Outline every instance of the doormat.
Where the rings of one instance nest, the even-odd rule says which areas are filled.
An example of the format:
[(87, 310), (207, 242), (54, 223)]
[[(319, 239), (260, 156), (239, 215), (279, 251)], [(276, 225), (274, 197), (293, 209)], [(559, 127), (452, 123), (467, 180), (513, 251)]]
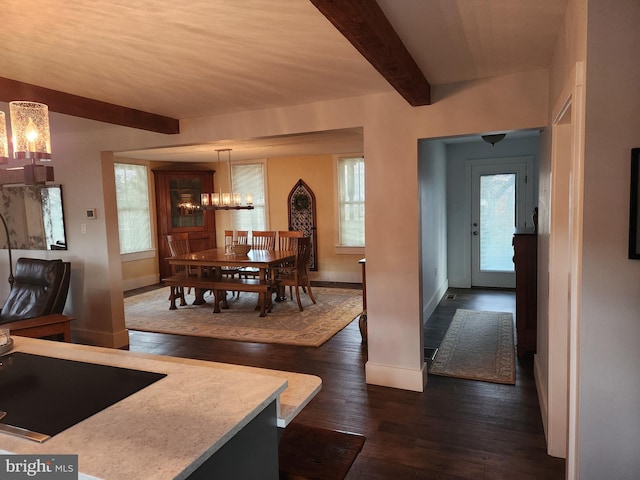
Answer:
[(515, 356), (513, 315), (508, 312), (494, 312), (457, 309), (452, 321), (433, 361), (429, 370), (431, 374), (506, 384), (515, 384)]

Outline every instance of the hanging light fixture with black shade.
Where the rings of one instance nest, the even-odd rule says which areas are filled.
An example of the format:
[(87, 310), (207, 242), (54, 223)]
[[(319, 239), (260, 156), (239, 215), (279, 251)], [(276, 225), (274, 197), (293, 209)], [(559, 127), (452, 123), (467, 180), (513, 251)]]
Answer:
[(227, 152), (228, 156), (227, 161), (227, 167), (229, 191), (218, 193), (201, 193), (201, 208), (204, 210), (250, 210), (254, 209), (253, 202), (253, 196), (250, 192), (245, 194), (245, 205), (242, 204), (242, 194), (237, 192), (232, 192), (231, 169), (230, 153), (232, 149), (229, 148), (225, 149), (216, 149), (217, 155), (217, 161), (218, 167), (220, 160), (220, 152)]

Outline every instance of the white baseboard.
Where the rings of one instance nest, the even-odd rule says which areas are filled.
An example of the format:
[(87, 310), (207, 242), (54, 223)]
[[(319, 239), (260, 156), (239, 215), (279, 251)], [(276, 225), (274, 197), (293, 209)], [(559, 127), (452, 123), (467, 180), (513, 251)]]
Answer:
[(129, 341), (128, 330), (126, 329), (113, 333), (101, 332), (83, 329), (72, 329), (72, 341), (75, 343), (112, 348), (121, 348), (129, 345)]
[(365, 365), (366, 383), (376, 385), (401, 389), (419, 392), (423, 392), (427, 382), (427, 367), (425, 362), (420, 370), (414, 370), (395, 367), (384, 365), (379, 365), (368, 362)]
[(540, 365), (538, 361), (538, 355), (534, 354), (534, 378), (540, 407), (543, 426), (545, 435), (545, 439), (548, 444), (548, 429), (547, 425), (548, 419), (548, 402), (546, 385), (542, 385), (546, 377), (540, 369)]
[(425, 321), (431, 316), (446, 293), (449, 287), (448, 281), (446, 278), (440, 287), (429, 300), (423, 308), (423, 320)]

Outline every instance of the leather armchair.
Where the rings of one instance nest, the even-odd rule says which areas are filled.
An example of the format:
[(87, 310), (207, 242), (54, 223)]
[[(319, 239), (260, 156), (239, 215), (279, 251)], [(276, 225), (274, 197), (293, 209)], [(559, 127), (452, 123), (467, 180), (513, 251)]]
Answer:
[(68, 293), (70, 278), (70, 263), (59, 260), (48, 260), (25, 258), (18, 258), (16, 265), (15, 280), (7, 299), (0, 312), (0, 328), (9, 329), (12, 335), (26, 336), (37, 338), (49, 337), (54, 335), (60, 336), (66, 341), (71, 341), (70, 321), (74, 318), (62, 314)]

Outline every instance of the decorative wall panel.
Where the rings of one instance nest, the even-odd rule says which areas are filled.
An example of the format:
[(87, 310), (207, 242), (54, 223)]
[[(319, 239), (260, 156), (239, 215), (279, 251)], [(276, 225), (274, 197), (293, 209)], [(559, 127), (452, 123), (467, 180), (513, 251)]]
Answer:
[(289, 231), (300, 231), (304, 232), (304, 236), (311, 238), (312, 248), (310, 262), (310, 270), (317, 271), (317, 241), (316, 218), (316, 202), (314, 193), (304, 181), (300, 179), (290, 192), (288, 197)]

